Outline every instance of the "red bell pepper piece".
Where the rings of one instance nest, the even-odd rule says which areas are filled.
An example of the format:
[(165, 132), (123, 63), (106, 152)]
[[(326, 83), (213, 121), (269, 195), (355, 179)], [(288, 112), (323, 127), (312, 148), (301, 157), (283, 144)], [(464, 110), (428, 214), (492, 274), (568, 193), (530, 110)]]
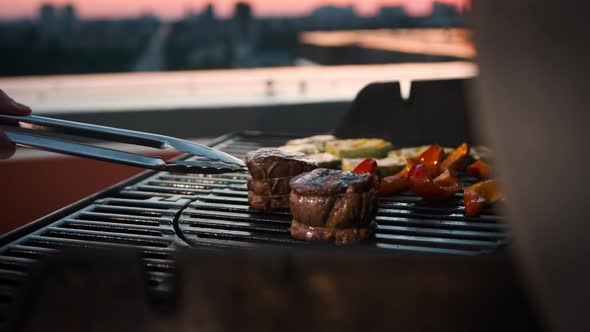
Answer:
[(448, 169), (452, 172), (457, 172), (462, 166), (470, 151), (470, 144), (464, 143), (450, 153), (441, 164), (441, 169)]
[(417, 164), (418, 160), (415, 158), (406, 158), (407, 163), (403, 170), (394, 175), (382, 178), (379, 187), (379, 194), (383, 195), (387, 195), (392, 194), (403, 191), (408, 189), (408, 184), (407, 175), (412, 168)]
[(419, 163), (424, 165), (428, 172), (429, 176), (436, 176), (440, 171), (440, 161), (444, 153), (444, 149), (438, 144), (434, 144), (426, 150), (419, 155), (418, 160)]
[(378, 189), (379, 183), (379, 177), (377, 173), (378, 169), (378, 167), (377, 163), (374, 159), (370, 158), (366, 158), (354, 168), (352, 172), (356, 174), (363, 174), (367, 173), (372, 175), (373, 177), (374, 187)]
[(382, 195), (387, 195), (392, 194), (403, 191), (408, 189), (408, 183), (407, 176), (403, 176), (398, 174), (396, 174), (384, 178), (381, 180), (378, 191)]
[(440, 186), (446, 187), (456, 185), (454, 184), (458, 182), (458, 180), (456, 177), (453, 172), (452, 172), (448, 169), (445, 170), (445, 171), (435, 178), (433, 179), (433, 183)]
[(469, 176), (476, 178), (480, 180), (486, 180), (491, 178), (492, 173), (491, 168), (488, 164), (481, 160), (478, 160), (466, 168), (466, 170)]
[(461, 190), (461, 182), (448, 169), (437, 177), (433, 179), (431, 174), (428, 170), (426, 165), (420, 163), (411, 169), (408, 174), (408, 186), (414, 193), (423, 198), (429, 200), (441, 200), (448, 199)]
[(370, 158), (366, 158), (354, 168), (352, 172), (356, 174), (361, 174), (368, 173), (374, 175), (377, 173), (377, 163), (374, 159)]
[(469, 217), (473, 217), (478, 216), (483, 208), (503, 198), (503, 194), (500, 190), (496, 180), (489, 180), (478, 182), (465, 189), (464, 193), (465, 215)]
[(408, 174), (411, 169), (418, 164), (418, 159), (416, 158), (406, 158), (406, 165), (403, 170), (402, 170), (397, 174), (405, 176), (407, 177)]

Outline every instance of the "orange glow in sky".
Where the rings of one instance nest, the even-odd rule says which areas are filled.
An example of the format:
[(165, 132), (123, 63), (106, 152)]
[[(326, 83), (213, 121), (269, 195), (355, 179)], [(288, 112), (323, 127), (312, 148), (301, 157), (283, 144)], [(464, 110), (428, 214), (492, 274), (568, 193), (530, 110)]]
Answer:
[[(83, 17), (130, 17), (149, 13), (154, 14), (163, 18), (172, 19), (183, 17), (188, 11), (201, 11), (209, 3), (214, 3), (216, 14), (220, 16), (228, 16), (232, 14), (235, 3), (240, 0), (108, 0), (0, 0), (0, 18), (15, 18), (36, 16), (40, 5), (46, 3), (61, 5), (70, 3), (74, 5), (79, 15)], [(370, 15), (375, 14), (380, 6), (387, 5), (404, 5), (406, 10), (409, 14), (418, 16), (428, 15), (432, 7), (433, 0), (300, 0), (249, 0), (256, 16), (291, 16), (306, 15), (315, 8), (324, 5), (353, 5), (359, 15)], [(470, 0), (436, 0), (440, 2), (454, 5), (460, 10), (469, 8)]]

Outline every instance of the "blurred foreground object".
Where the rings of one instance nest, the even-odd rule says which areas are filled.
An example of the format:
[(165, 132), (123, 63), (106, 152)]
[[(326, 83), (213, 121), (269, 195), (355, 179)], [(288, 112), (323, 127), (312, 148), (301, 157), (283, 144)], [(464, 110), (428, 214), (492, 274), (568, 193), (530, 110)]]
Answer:
[(585, 10), (577, 10), (579, 4), (574, 1), (479, 1), (474, 4), (475, 39), (479, 54), (480, 77), (477, 81), (475, 122), (488, 137), (497, 154), (496, 164), (509, 204), (507, 211), (515, 237), (514, 252), (529, 286), (550, 326), (559, 331), (590, 331), (586, 301), (590, 294), (588, 261), (589, 247), (587, 232), (588, 226), (587, 189), (590, 184), (588, 177), (582, 176), (589, 161), (586, 144), (590, 125), (590, 113), (586, 111), (590, 102), (590, 96), (586, 90), (589, 68), (590, 49), (587, 45), (587, 14)]

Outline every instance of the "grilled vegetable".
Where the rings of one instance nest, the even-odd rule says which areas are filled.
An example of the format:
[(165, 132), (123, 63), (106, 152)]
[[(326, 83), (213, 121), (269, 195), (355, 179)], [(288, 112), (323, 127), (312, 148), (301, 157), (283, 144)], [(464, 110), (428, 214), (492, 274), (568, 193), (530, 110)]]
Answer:
[(335, 156), (329, 153), (325, 152), (321, 153), (318, 153), (309, 155), (309, 157), (317, 162), (320, 168), (334, 168), (332, 169), (340, 168), (342, 161), (342, 160)]
[(335, 136), (331, 135), (317, 135), (304, 138), (291, 140), (287, 142), (286, 146), (293, 145), (306, 145), (310, 144), (315, 146), (319, 152), (325, 152), (325, 147), (327, 142), (331, 141), (336, 140)]
[(444, 169), (448, 169), (452, 172), (456, 172), (459, 171), (470, 152), (470, 144), (464, 143), (451, 152), (444, 160), (441, 165), (441, 169), (446, 170)]
[(370, 158), (366, 158), (360, 163), (352, 170), (352, 173), (359, 174), (366, 174), (364, 173), (370, 174), (374, 177), (373, 178), (374, 187), (377, 188), (379, 183), (378, 168), (377, 163), (374, 159)]
[[(403, 169), (406, 163), (404, 159), (396, 158), (386, 158), (382, 159), (374, 159), (377, 163), (379, 177), (384, 177), (392, 175), (399, 171)], [(348, 158), (342, 159), (342, 170), (347, 171), (352, 171), (357, 165), (363, 161), (363, 159), (357, 158), (352, 159)]]
[(295, 145), (287, 145), (278, 147), (277, 149), (283, 151), (283, 152), (294, 153), (301, 153), (308, 154), (308, 155), (320, 153), (320, 150), (316, 145), (312, 144), (299, 144)]
[(448, 199), (461, 190), (461, 184), (457, 178), (447, 169), (441, 174), (433, 178), (433, 176), (431, 172), (425, 164), (418, 164), (411, 169), (408, 174), (408, 187), (417, 195), (428, 200), (441, 200)]
[(415, 158), (419, 156), (419, 155), (430, 147), (430, 145), (423, 145), (425, 146), (412, 147), (393, 150), (388, 153), (388, 157), (401, 158), (405, 160), (405, 158)]
[(408, 181), (407, 176), (410, 170), (417, 164), (418, 160), (415, 158), (408, 158), (405, 166), (403, 170), (394, 175), (388, 176), (381, 179), (378, 191), (380, 195), (388, 195), (403, 191), (408, 189)]
[(487, 163), (482, 160), (479, 160), (467, 167), (466, 170), (469, 176), (476, 178), (480, 180), (486, 180), (491, 178), (492, 173), (491, 168)]
[(440, 161), (444, 153), (444, 149), (438, 144), (434, 144), (426, 150), (419, 155), (418, 159), (418, 163), (424, 166), (430, 178), (436, 176), (440, 173)]
[(341, 158), (385, 158), (392, 147), (391, 143), (381, 139), (348, 139), (344, 140), (339, 140), (331, 141), (326, 143), (326, 151)]
[[(416, 158), (422, 153), (432, 146), (430, 145), (424, 145), (422, 146), (412, 147), (393, 150), (388, 153), (388, 157), (401, 158), (403, 161), (407, 158)], [(451, 153), (455, 149), (448, 147), (443, 147), (444, 153), (447, 154)]]
[(377, 163), (374, 159), (370, 158), (366, 158), (354, 168), (352, 172), (356, 174), (361, 174), (368, 173), (372, 175), (376, 175), (377, 173)]
[(486, 180), (474, 184), (465, 189), (464, 193), (465, 215), (469, 217), (474, 217), (479, 215), (484, 207), (494, 203), (503, 198), (503, 194), (499, 188), (496, 180)]

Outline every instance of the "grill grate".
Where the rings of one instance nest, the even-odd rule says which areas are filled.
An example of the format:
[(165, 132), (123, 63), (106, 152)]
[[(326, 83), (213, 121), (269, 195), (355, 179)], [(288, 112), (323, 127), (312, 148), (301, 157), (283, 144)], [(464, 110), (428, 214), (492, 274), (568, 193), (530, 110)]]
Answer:
[[(247, 203), (246, 174), (202, 175), (185, 175), (162, 172), (148, 172), (141, 177), (100, 194), (97, 198), (91, 198), (58, 214), (37, 222), (30, 228), (20, 231), (14, 240), (0, 239), (0, 325), (6, 318), (6, 314), (31, 266), (38, 260), (67, 248), (137, 248), (142, 254), (150, 286), (157, 288), (176, 274), (172, 255), (179, 245), (185, 245), (176, 234), (175, 225), (181, 230), (181, 237), (192, 245), (204, 248), (240, 247), (247, 248), (276, 245), (297, 247), (310, 244), (290, 238), (289, 230), (291, 218), (288, 212), (261, 213), (250, 209)], [(376, 221), (377, 229), (373, 240), (363, 245), (371, 248), (473, 255), (501, 251), (507, 242), (506, 228), (499, 217), (489, 210), (476, 219), (463, 217), (462, 197), (459, 193), (455, 200), (438, 204), (426, 203), (411, 193), (402, 193), (395, 196), (381, 199)], [(252, 132), (226, 136), (212, 146), (241, 158), (249, 151), (262, 147), (277, 146), (294, 137), (261, 135)], [(464, 183), (469, 184), (473, 179), (464, 178)]]
[[(506, 242), (505, 226), (499, 222), (500, 218), (489, 211), (477, 218), (465, 218), (461, 199), (436, 205), (424, 202), (410, 193), (404, 193), (393, 197), (382, 198), (376, 219), (377, 227), (373, 241), (366, 242), (365, 246), (378, 248), (460, 254), (476, 254), (500, 251)], [(292, 239), (288, 233), (291, 219), (289, 212), (261, 212), (253, 210), (248, 206), (246, 183), (248, 176), (239, 174), (228, 178), (224, 189), (217, 189), (197, 197), (182, 213), (179, 219), (179, 226), (187, 240), (194, 246), (257, 246), (261, 244), (304, 245), (308, 243)], [(222, 177), (215, 181), (223, 181)]]

